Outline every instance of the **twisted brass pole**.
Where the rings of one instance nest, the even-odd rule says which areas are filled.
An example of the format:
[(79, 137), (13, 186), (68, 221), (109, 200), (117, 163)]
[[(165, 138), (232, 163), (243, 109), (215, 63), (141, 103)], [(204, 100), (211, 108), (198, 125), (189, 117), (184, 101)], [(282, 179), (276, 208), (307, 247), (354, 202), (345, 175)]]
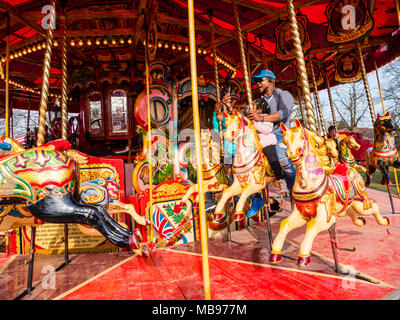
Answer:
[(62, 18), (64, 23), (63, 26), (63, 30), (61, 42), (62, 50), (62, 81), (61, 100), (62, 122), (62, 136), (61, 134), (62, 139), (67, 139), (67, 124), (68, 120), (67, 101), (68, 88), (67, 85), (67, 44), (66, 27), (67, 29), (66, 22), (66, 18), (64, 14)]
[(322, 136), (325, 136), (327, 131), (326, 132), (326, 127), (322, 112), (322, 110), (318, 93), (318, 89), (315, 76), (314, 70), (312, 62), (312, 59), (310, 59), (310, 67), (313, 85), (314, 87), (314, 91), (316, 103), (316, 106), (319, 117), (320, 124), (321, 126)]
[[(220, 98), (220, 94), (219, 77), (218, 73), (217, 56), (215, 42), (215, 37), (213, 28), (213, 24), (211, 21), (210, 24), (211, 42), (213, 55), (214, 69), (215, 84), (216, 92), (216, 104), (219, 105), (221, 100)], [(219, 139), (220, 141), (220, 153), (223, 157), (224, 153), (224, 145), (222, 129), (222, 121), (218, 120)], [(224, 105), (224, 110), (222, 111), (226, 111)]]
[(337, 123), (335, 113), (332, 96), (331, 93), (329, 81), (329, 78), (325, 69), (324, 75), (325, 81), (326, 83), (329, 100), (332, 116), (333, 124), (335, 128), (336, 132), (338, 128), (337, 126)]
[(5, 72), (5, 122), (5, 136), (9, 137), (10, 135), (9, 122), (9, 53), (10, 33), (10, 18), (8, 14), (7, 16), (7, 26), (6, 47), (6, 51)]
[(300, 89), (298, 86), (297, 88), (298, 102), (301, 116), (302, 120), (303, 126), (307, 126), (306, 122), (306, 118), (305, 118), (303, 106), (301, 102), (301, 94)]
[(235, 0), (232, 0), (233, 9), (235, 22), (236, 22), (237, 35), (240, 48), (240, 54), (243, 67), (244, 78), (245, 80), (246, 92), (247, 100), (250, 110), (253, 110), (253, 102), (251, 88), (250, 80), (249, 75), (244, 48), (242, 33), (239, 18), (237, 6)]
[(363, 58), (362, 51), (359, 41), (357, 41), (357, 45), (356, 45), (359, 57), (363, 81), (368, 103), (369, 108), (371, 116), (372, 122), (375, 123), (376, 119), (376, 117), (372, 98), (368, 82), (365, 66)]
[[(39, 108), (39, 119), (37, 141), (37, 146), (41, 145), (45, 142), (46, 120), (46, 116), (48, 100), (49, 83), (51, 62), (52, 49), (53, 39), (53, 30), (50, 26), (47, 30), (46, 44), (46, 48), (44, 56), (43, 69), (42, 84)], [(52, 1), (52, 4), (55, 8), (55, 1)]]
[(305, 102), (306, 111), (308, 119), (309, 125), (309, 129), (314, 132), (317, 132), (316, 126), (316, 122), (312, 105), (311, 96), (309, 86), (308, 78), (304, 58), (301, 42), (300, 35), (298, 29), (297, 21), (294, 6), (292, 0), (287, 0), (288, 13), (293, 37), (296, 56), (297, 65), (300, 78), (301, 86), (303, 90)]

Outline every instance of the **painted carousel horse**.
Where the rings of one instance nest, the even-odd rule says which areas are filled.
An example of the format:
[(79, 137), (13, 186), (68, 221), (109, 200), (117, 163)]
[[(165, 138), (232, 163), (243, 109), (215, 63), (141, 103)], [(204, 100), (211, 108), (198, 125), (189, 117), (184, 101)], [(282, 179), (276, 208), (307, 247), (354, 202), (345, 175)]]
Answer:
[[(73, 159), (64, 152), (72, 147), (67, 140), (56, 140), (38, 147), (26, 150), (17, 141), (4, 137), (0, 137), (0, 147), (3, 151), (0, 160), (0, 206), (6, 206), (24, 204), (34, 217), (48, 223), (75, 223), (87, 225), (97, 230), (116, 246), (135, 250), (140, 248), (141, 234), (137, 231), (132, 233), (126, 228), (116, 223), (102, 206), (90, 205), (81, 203), (79, 197), (73, 196), (74, 192), (78, 192), (79, 182), (75, 173), (80, 170)], [(142, 253), (147, 254), (147, 249)]]
[(354, 169), (366, 172), (365, 168), (357, 164), (356, 163), (355, 159), (351, 151), (351, 149), (359, 150), (360, 146), (356, 141), (353, 135), (346, 135), (343, 139), (339, 140), (338, 144), (339, 154), (339, 161), (346, 164), (350, 167), (353, 167)]
[(264, 154), (255, 128), (249, 120), (235, 110), (232, 115), (224, 114), (226, 130), (224, 136), (228, 141), (232, 141), (236, 146), (232, 168), (234, 179), (233, 185), (224, 190), (221, 198), (216, 207), (214, 214), (214, 220), (221, 220), (223, 217), (223, 209), (228, 199), (232, 197), (241, 194), (237, 203), (234, 217), (235, 221), (241, 221), (244, 217), (244, 213), (243, 209), (247, 198), (251, 195), (263, 191), (267, 185), (277, 180)]
[(378, 113), (376, 122), (374, 124), (374, 146), (368, 149), (365, 153), (365, 157), (367, 169), (366, 176), (366, 185), (369, 186), (372, 175), (378, 167), (382, 174), (381, 184), (386, 184), (390, 183), (390, 180), (388, 171), (388, 167), (392, 166), (396, 168), (400, 168), (400, 161), (397, 150), (391, 139), (390, 135), (395, 129), (394, 122), (387, 111), (385, 116), (381, 117)]
[(294, 205), (292, 213), (281, 222), (280, 229), (273, 243), (270, 258), (270, 263), (279, 263), (281, 259), (281, 251), (287, 234), (293, 230), (307, 224), (306, 234), (300, 246), (298, 265), (307, 266), (310, 262), (310, 253), (314, 239), (321, 231), (328, 230), (336, 221), (336, 217), (350, 216), (354, 224), (362, 227), (365, 223), (365, 219), (356, 217), (356, 213), (364, 216), (373, 214), (378, 224), (386, 225), (390, 222), (379, 213), (378, 205), (369, 201), (366, 192), (364, 182), (360, 174), (354, 169), (344, 164), (339, 164), (332, 175), (325, 174), (316, 155), (315, 145), (310, 143), (316, 134), (302, 127), (299, 121), (295, 119), (296, 126), (288, 130), (282, 123), (283, 141), (287, 147), (287, 155), (296, 167), (296, 178), (292, 193)]
[[(203, 178), (204, 192), (220, 192), (224, 190), (229, 186), (229, 182), (227, 176), (226, 168), (224, 164), (219, 161), (221, 160), (220, 153), (219, 143), (213, 140), (211, 134), (210, 130), (202, 130), (201, 141), (202, 163)], [(198, 184), (191, 185), (182, 199), (180, 205), (181, 207), (186, 206), (189, 199), (194, 193), (198, 193)]]

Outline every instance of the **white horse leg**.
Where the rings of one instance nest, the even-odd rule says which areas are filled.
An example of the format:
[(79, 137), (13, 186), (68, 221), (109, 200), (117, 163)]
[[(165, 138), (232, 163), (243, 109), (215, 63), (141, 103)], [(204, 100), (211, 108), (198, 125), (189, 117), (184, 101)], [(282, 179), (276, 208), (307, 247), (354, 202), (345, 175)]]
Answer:
[(189, 188), (182, 199), (181, 198), (181, 203), (184, 203), (186, 206), (189, 199), (192, 194), (198, 192), (198, 184), (195, 184), (189, 187)]
[[(262, 184), (262, 185), (252, 183), (243, 188), (241, 194), (241, 195), (237, 203), (235, 211), (235, 221), (239, 221), (243, 219), (244, 217), (244, 213), (243, 209), (247, 199), (250, 195), (260, 192), (264, 189), (266, 188), (266, 183)], [(265, 181), (266, 182), (266, 179), (264, 179)]]
[(222, 196), (217, 205), (215, 209), (214, 216), (214, 220), (218, 220), (222, 219), (223, 215), (222, 212), (225, 205), (229, 198), (230, 198), (241, 193), (242, 189), (242, 188), (237, 178), (235, 178), (233, 183), (231, 186), (224, 190)]
[(281, 251), (284, 244), (286, 238), (289, 232), (302, 226), (307, 222), (300, 213), (297, 208), (295, 203), (294, 205), (294, 209), (290, 215), (285, 219), (281, 222), (279, 231), (273, 242), (270, 257), (270, 263), (275, 264), (281, 262), (282, 258), (281, 257)]
[(298, 264), (301, 266), (307, 266), (310, 262), (310, 253), (312, 246), (314, 240), (317, 235), (322, 231), (328, 230), (336, 221), (336, 217), (332, 214), (329, 222), (327, 222), (327, 213), (325, 205), (318, 204), (316, 209), (317, 211), (316, 217), (311, 220), (307, 223), (307, 227), (306, 231), (305, 236), (300, 246), (300, 251), (298, 259)]
[(352, 207), (348, 207), (345, 213), (351, 218), (353, 223), (358, 226), (364, 226), (366, 223), (365, 219), (361, 217), (357, 217), (355, 212), (353, 208)]
[(368, 210), (364, 210), (364, 206), (362, 202), (357, 201), (353, 201), (352, 205), (351, 203), (351, 208), (357, 213), (364, 216), (365, 216), (373, 214), (376, 220), (379, 225), (385, 226), (389, 224), (389, 222), (388, 218), (384, 217), (380, 214), (378, 205), (375, 203), (371, 203), (372, 207)]
[(134, 220), (136, 222), (141, 225), (149, 225), (150, 223), (146, 216), (140, 216), (140, 215), (136, 213), (134, 206), (131, 204), (126, 204), (120, 201), (116, 200), (115, 200), (111, 203), (109, 203), (109, 209), (106, 211), (110, 214), (120, 214), (121, 212), (125, 212), (129, 214)]

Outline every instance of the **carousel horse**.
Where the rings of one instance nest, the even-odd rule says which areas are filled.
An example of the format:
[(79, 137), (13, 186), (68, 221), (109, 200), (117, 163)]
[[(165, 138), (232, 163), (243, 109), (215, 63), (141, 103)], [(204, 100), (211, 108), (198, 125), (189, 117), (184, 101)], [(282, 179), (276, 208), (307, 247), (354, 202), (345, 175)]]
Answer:
[(366, 172), (365, 168), (357, 164), (356, 163), (355, 159), (351, 151), (351, 149), (359, 150), (361, 146), (356, 142), (355, 138), (351, 135), (347, 135), (346, 137), (340, 140), (338, 144), (339, 152), (339, 161), (346, 164), (350, 167), (353, 167), (354, 169)]
[(239, 221), (244, 218), (244, 213), (243, 209), (247, 198), (252, 194), (260, 192), (268, 185), (276, 180), (276, 178), (264, 154), (255, 128), (249, 120), (235, 110), (232, 116), (224, 113), (226, 130), (224, 136), (228, 141), (232, 141), (236, 146), (232, 168), (234, 180), (233, 184), (224, 190), (221, 198), (216, 207), (214, 214), (214, 220), (218, 221), (223, 218), (223, 209), (228, 199), (232, 197), (241, 194), (237, 203), (235, 211), (234, 220)]
[[(111, 242), (118, 247), (127, 248), (134, 250), (141, 249), (141, 235), (138, 230), (130, 231), (113, 220), (102, 206), (84, 204), (76, 194), (79, 189), (79, 181), (76, 176), (79, 168), (72, 157), (64, 152), (72, 147), (67, 140), (56, 140), (38, 147), (26, 150), (15, 140), (5, 137), (0, 137), (0, 148), (2, 152), (0, 159), (0, 206), (4, 207), (24, 204), (34, 217), (48, 223), (74, 223), (83, 224), (96, 229)], [(142, 252), (147, 255), (147, 249)]]
[(294, 205), (292, 213), (285, 219), (281, 223), (279, 231), (273, 243), (269, 262), (273, 264), (281, 262), (281, 251), (287, 234), (293, 230), (307, 224), (306, 234), (300, 246), (298, 261), (299, 266), (307, 266), (310, 262), (310, 253), (314, 239), (321, 231), (327, 230), (336, 222), (336, 218), (348, 215), (357, 226), (365, 225), (365, 219), (356, 217), (356, 213), (363, 216), (374, 215), (378, 224), (385, 226), (390, 222), (386, 217), (382, 217), (379, 211), (378, 205), (369, 201), (366, 192), (364, 182), (360, 174), (354, 169), (344, 164), (339, 164), (333, 174), (328, 175), (323, 171), (317, 156), (316, 146), (310, 143), (316, 134), (303, 127), (297, 119), (295, 119), (296, 126), (288, 130), (282, 123), (283, 141), (287, 147), (287, 155), (296, 168), (296, 178), (292, 193)]
[(365, 157), (367, 169), (366, 176), (366, 186), (370, 185), (372, 175), (376, 170), (377, 167), (381, 172), (382, 176), (381, 184), (386, 184), (390, 183), (390, 179), (387, 167), (392, 166), (396, 168), (400, 168), (400, 161), (397, 150), (390, 137), (390, 135), (395, 129), (395, 125), (393, 120), (389, 115), (388, 111), (385, 116), (381, 117), (378, 113), (377, 118), (374, 124), (374, 146), (368, 149), (365, 153)]
[[(220, 153), (219, 142), (213, 140), (211, 134), (210, 130), (202, 130), (201, 139), (202, 164), (203, 178), (204, 192), (220, 192), (224, 190), (229, 187), (229, 183), (227, 175), (226, 168), (224, 164), (219, 162), (221, 161)], [(182, 199), (180, 205), (182, 207), (186, 206), (189, 199), (192, 194), (198, 192), (198, 184), (191, 185)]]

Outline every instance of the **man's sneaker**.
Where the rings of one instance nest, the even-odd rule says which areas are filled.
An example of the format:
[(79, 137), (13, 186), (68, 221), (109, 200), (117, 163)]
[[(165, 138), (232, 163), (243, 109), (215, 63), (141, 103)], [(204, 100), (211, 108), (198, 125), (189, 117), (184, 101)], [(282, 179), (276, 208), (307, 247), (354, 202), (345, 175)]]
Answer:
[(251, 217), (255, 215), (264, 205), (264, 200), (261, 198), (257, 198), (252, 200), (252, 204), (250, 209), (246, 215), (246, 216), (250, 218)]
[(289, 193), (289, 191), (287, 187), (287, 184), (285, 179), (282, 179), (278, 180), (278, 181), (280, 185), (280, 193), (283, 194)]

